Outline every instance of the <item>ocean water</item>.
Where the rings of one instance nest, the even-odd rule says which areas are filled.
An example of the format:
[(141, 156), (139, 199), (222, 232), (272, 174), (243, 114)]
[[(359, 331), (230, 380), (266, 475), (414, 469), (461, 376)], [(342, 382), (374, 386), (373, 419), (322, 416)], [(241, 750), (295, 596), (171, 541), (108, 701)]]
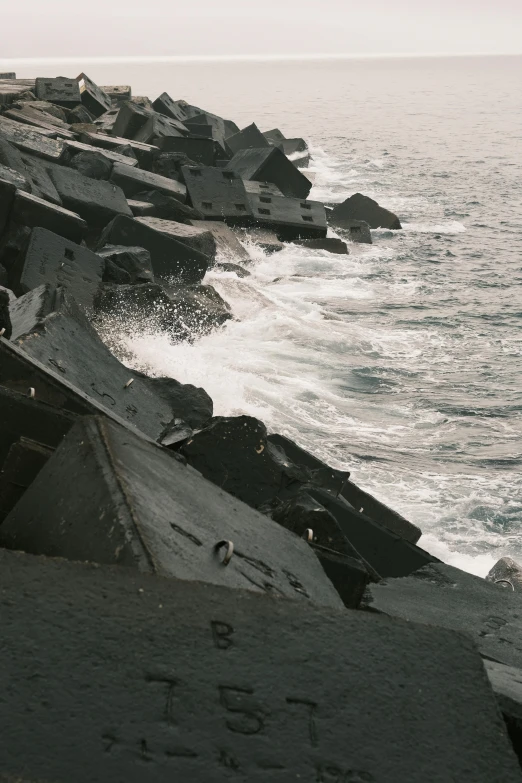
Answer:
[(188, 344), (173, 344), (157, 330), (113, 329), (111, 344), (132, 366), (202, 386), (213, 396), (216, 415), (249, 414), (263, 419), (271, 431), (282, 432), (337, 467), (351, 470), (353, 479), (422, 528), (421, 545), (449, 563), (483, 576), (503, 554), (522, 559), (522, 108), (520, 101), (522, 56), (194, 63), (167, 62), (70, 64), (59, 66), (25, 65), (17, 68), (20, 76), (70, 74), (85, 70), (100, 83), (132, 83), (135, 94), (157, 95), (163, 90), (246, 125), (254, 120), (263, 130), (278, 126), (287, 136), (302, 135), (311, 143), (314, 186), (311, 197), (334, 204), (359, 190), (399, 214), (403, 231), (373, 231), (373, 246), (351, 245), (348, 258), (291, 246), (270, 257), (252, 245), (251, 277), (240, 281), (232, 274), (209, 273), (208, 279), (231, 305), (236, 319), (219, 331)]

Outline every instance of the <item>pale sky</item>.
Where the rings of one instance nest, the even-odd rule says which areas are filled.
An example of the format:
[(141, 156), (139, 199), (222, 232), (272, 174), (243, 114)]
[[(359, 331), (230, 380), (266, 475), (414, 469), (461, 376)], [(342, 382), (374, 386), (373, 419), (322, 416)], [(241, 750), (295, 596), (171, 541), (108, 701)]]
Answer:
[(0, 63), (12, 58), (68, 57), (163, 56), (361, 54), (397, 54), (522, 53), (522, 0), (368, 0), (215, 0), (89, 0), (85, 3), (68, 0), (3, 0)]

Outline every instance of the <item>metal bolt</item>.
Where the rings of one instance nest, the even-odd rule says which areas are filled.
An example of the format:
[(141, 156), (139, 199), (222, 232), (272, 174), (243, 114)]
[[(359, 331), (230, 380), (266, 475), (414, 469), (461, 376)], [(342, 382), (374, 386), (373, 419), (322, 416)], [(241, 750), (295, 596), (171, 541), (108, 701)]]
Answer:
[(6, 330), (7, 329), (3, 328), (0, 331), (0, 337), (3, 336)]
[(513, 583), (508, 579), (497, 579), (499, 580), (495, 580), (495, 584), (498, 584), (507, 585), (511, 587), (512, 591), (516, 591), (515, 590)]
[(215, 545), (214, 549), (217, 553), (221, 548), (226, 547), (226, 552), (222, 562), (223, 565), (226, 566), (228, 565), (233, 555), (234, 551), (234, 545), (232, 541), (228, 540), (221, 540)]
[(129, 388), (134, 381), (134, 380), (132, 377), (125, 385), (124, 388)]
[(309, 542), (309, 543), (313, 541), (313, 530), (309, 528), (307, 528), (302, 535), (302, 538)]
[(27, 395), (29, 398), (34, 399), (35, 397), (35, 389), (34, 387), (30, 387), (28, 390)]

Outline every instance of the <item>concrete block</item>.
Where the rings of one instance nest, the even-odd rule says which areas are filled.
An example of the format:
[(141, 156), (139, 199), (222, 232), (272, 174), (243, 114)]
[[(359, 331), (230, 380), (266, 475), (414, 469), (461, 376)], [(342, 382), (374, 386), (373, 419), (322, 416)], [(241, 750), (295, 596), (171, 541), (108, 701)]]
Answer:
[(0, 170), (0, 239), (8, 223), (11, 213), (15, 197), (16, 189), (16, 184), (11, 180), (10, 182), (2, 177), (2, 173)]
[(58, 77), (54, 78), (37, 78), (35, 81), (35, 94), (38, 100), (46, 101), (57, 104), (66, 108), (71, 108), (82, 102), (81, 97), (79, 84), (76, 80), (63, 77)]
[(152, 266), (155, 278), (173, 278), (189, 283), (193, 283), (201, 281), (207, 271), (208, 263), (207, 257), (183, 244), (142, 223), (135, 219), (119, 216), (110, 223), (104, 231), (99, 244), (100, 248), (107, 244), (143, 247), (149, 251), (151, 255)]
[(205, 219), (218, 220), (223, 220), (234, 225), (251, 225), (253, 221), (252, 209), (242, 179), (232, 171), (202, 166), (183, 166), (182, 171), (187, 188), (187, 192), (193, 207), (201, 213)]
[(55, 104), (45, 101), (35, 101), (23, 100), (13, 104), (13, 108), (20, 109), (29, 110), (40, 116), (44, 116), (47, 122), (52, 123), (58, 127), (65, 130), (69, 130), (68, 116), (71, 110), (65, 110)]
[(299, 245), (314, 250), (325, 250), (328, 252), (333, 254), (348, 255), (349, 251), (346, 243), (340, 239), (331, 237), (329, 238), (299, 239), (294, 241)]
[(437, 559), (414, 544), (406, 540), (379, 522), (353, 508), (342, 495), (337, 496), (328, 490), (312, 486), (306, 489), (312, 497), (322, 505), (334, 516), (347, 539), (363, 559), (381, 578), (406, 576), (426, 565), (437, 562)]
[[(115, 285), (113, 281), (101, 286), (95, 299), (94, 306), (97, 319), (108, 319), (117, 324), (132, 324), (132, 330), (139, 333), (144, 327), (156, 332), (167, 333), (172, 340), (187, 339), (191, 336), (189, 331), (181, 324), (173, 306), (163, 286), (156, 283), (132, 282), (128, 279)], [(163, 433), (157, 438), (158, 442), (162, 442)], [(170, 428), (172, 420), (165, 426)], [(120, 276), (124, 271), (119, 267)]]
[(82, 175), (89, 178), (94, 179), (108, 181), (112, 172), (113, 162), (99, 152), (83, 151), (73, 156), (68, 163), (69, 167), (74, 169)]
[[(93, 415), (105, 415), (130, 431), (140, 432), (140, 436), (151, 441), (150, 437), (132, 423), (132, 411), (128, 411), (128, 419), (123, 419), (118, 415), (116, 406), (112, 406), (112, 400), (96, 382), (96, 374), (92, 374), (92, 382), (86, 393), (70, 382), (67, 368), (51, 356), (47, 365), (32, 357), (17, 345), (0, 337), (0, 386), (27, 397), (29, 391), (34, 389), (34, 397), (30, 398), (31, 402), (45, 403), (68, 415), (78, 416)], [(135, 377), (131, 370), (127, 378)], [(140, 378), (140, 374), (136, 373), (136, 378)]]
[(259, 225), (274, 230), (281, 240), (326, 238), (327, 226), (325, 210), (322, 203), (310, 200), (289, 198), (283, 196), (263, 195), (258, 195), (250, 193), (248, 199), (255, 222)]
[(23, 495), (25, 491), (36, 477), (43, 466), (53, 453), (48, 447), (26, 438), (21, 437), (17, 442), (12, 445), (2, 466), (0, 474), (0, 524)]
[(234, 154), (243, 149), (258, 148), (269, 148), (270, 145), (255, 123), (253, 123), (237, 133), (237, 134), (227, 137), (227, 143)]
[(244, 179), (270, 182), (278, 186), (285, 196), (304, 199), (309, 195), (312, 184), (277, 147), (267, 147), (255, 149), (244, 149), (237, 152), (229, 163), (227, 168), (235, 172)]
[[(521, 775), (481, 662), (470, 641), (461, 635), (344, 610), (326, 609), (304, 601), (275, 600), (255, 593), (245, 579), (246, 590), (155, 577), (132, 569), (71, 562), (5, 551), (1, 553), (0, 583), (3, 599), (2, 723), (5, 748), (2, 769), (8, 780), (84, 783), (198, 781), (221, 783), (235, 779), (263, 783), (268, 780), (384, 783), (468, 781), (472, 783), (519, 783)], [(260, 569), (271, 563), (262, 544), (255, 568), (235, 555), (222, 572), (224, 581), (233, 579), (232, 568), (240, 569), (260, 583), (268, 580)], [(189, 565), (207, 549), (199, 528), (192, 538), (182, 538), (186, 523), (174, 520), (169, 535), (177, 535)]]
[(46, 227), (51, 231), (76, 243), (80, 243), (87, 232), (87, 223), (76, 213), (43, 200), (31, 194), (18, 191), (15, 196), (11, 214), (11, 223), (29, 228), (40, 227)]
[(0, 288), (0, 331), (4, 339), (9, 340), (12, 335), (12, 325), (10, 317), (10, 291), (2, 286)]
[(172, 220), (168, 220), (152, 217), (137, 217), (137, 221), (161, 233), (166, 236), (175, 239), (207, 256), (211, 265), (216, 259), (217, 246), (215, 238), (211, 232), (201, 227), (197, 227), (176, 222)]
[(213, 416), (213, 401), (203, 388), (188, 384), (182, 384), (172, 378), (164, 377), (150, 377), (142, 376), (151, 389), (169, 404), (175, 418), (174, 421), (181, 419), (193, 429), (205, 427)]
[(93, 124), (95, 117), (87, 110), (85, 106), (80, 104), (73, 109), (68, 111), (68, 119), (71, 125), (88, 125)]
[(182, 165), (197, 166), (195, 162), (190, 160), (184, 153), (167, 153), (159, 151), (153, 153), (153, 160), (150, 170), (157, 174), (182, 182), (184, 181), (181, 169)]
[(214, 267), (217, 271), (234, 273), (239, 278), (245, 278), (251, 276), (251, 272), (242, 266), (238, 264), (228, 262), (224, 262), (218, 261)]
[(136, 155), (142, 168), (149, 168), (154, 153), (159, 152), (159, 148), (153, 145), (143, 143), (118, 137), (109, 136), (100, 132), (98, 133), (87, 132), (81, 135), (81, 139), (84, 143), (110, 150), (117, 152), (119, 147), (124, 146), (129, 146)]
[[(271, 592), (306, 603), (338, 608), (341, 602), (306, 543), (232, 498), (177, 460), (172, 453), (147, 442), (105, 418), (81, 418), (72, 428), (29, 489), (1, 526), (0, 541), (5, 546), (34, 553), (124, 566), (180, 580), (249, 589), (264, 594)], [(225, 569), (215, 546), (224, 539), (233, 542), (237, 564)], [(83, 477), (74, 494), (68, 490), (79, 469)], [(55, 503), (62, 509), (59, 519), (54, 512)], [(41, 522), (35, 525), (38, 506)], [(264, 565), (260, 572), (258, 561), (262, 557)], [(42, 491), (49, 492), (44, 501)], [(60, 521), (68, 519), (67, 527)]]
[(277, 145), (282, 143), (286, 138), (282, 132), (277, 128), (264, 132), (263, 134), (266, 140), (273, 144)]
[(147, 96), (133, 96), (129, 101), (135, 105), (140, 106), (149, 110), (153, 110), (152, 102), (150, 100)]
[(60, 196), (63, 205), (79, 214), (92, 227), (103, 227), (117, 215), (126, 215), (132, 218), (132, 213), (127, 203), (124, 193), (116, 184), (86, 177), (77, 171), (57, 166), (50, 170), (51, 177)]
[(119, 112), (119, 108), (113, 108), (102, 115), (94, 120), (94, 124), (96, 128), (98, 128), (99, 132), (105, 134), (111, 134), (113, 129)]
[(173, 220), (190, 225), (190, 221), (202, 218), (202, 214), (191, 206), (161, 192), (154, 190), (150, 191), (145, 191), (137, 193), (135, 199), (142, 202), (147, 202), (152, 209), (148, 209), (148, 214), (142, 216), (147, 216), (156, 217), (168, 220)]
[(20, 99), (23, 94), (31, 90), (34, 90), (35, 84), (35, 80), (23, 80), (13, 79), (10, 77), (0, 77), (0, 106), (7, 106)]
[(64, 143), (64, 148), (67, 154), (72, 157), (72, 156), (81, 152), (97, 152), (105, 157), (113, 163), (117, 163), (133, 167), (138, 165), (137, 159), (133, 159), (125, 155), (120, 152), (75, 141), (66, 140)]
[(12, 446), (18, 442), (20, 438), (26, 438), (42, 444), (51, 449), (56, 448), (76, 420), (76, 415), (42, 401), (36, 397), (32, 398), (28, 396), (26, 387), (23, 391), (15, 391), (0, 384), (0, 467), (4, 463)]
[(180, 138), (169, 136), (159, 140), (158, 145), (163, 152), (170, 152), (183, 153), (190, 159), (200, 165), (209, 166), (214, 166), (218, 157), (219, 145), (212, 139), (200, 137), (186, 137)]
[(112, 108), (112, 101), (110, 97), (83, 72), (77, 78), (82, 104), (94, 117), (98, 117)]
[(184, 202), (186, 199), (187, 191), (185, 185), (182, 183), (154, 173), (131, 167), (119, 164), (115, 164), (112, 171), (111, 177), (111, 181), (121, 188), (125, 194), (130, 198), (143, 191), (154, 190)]
[(16, 73), (14, 72), (0, 72), (0, 80), (16, 80)]
[(132, 424), (151, 438), (155, 439), (159, 437), (172, 418), (169, 406), (156, 396), (141, 379), (117, 360), (101, 340), (91, 324), (73, 300), (62, 294), (58, 299), (54, 311), (47, 317), (33, 324), (26, 334), (19, 337), (16, 342), (29, 357), (58, 372), (75, 387), (90, 397), (95, 397), (102, 406)]
[(178, 137), (185, 135), (187, 131), (185, 127), (176, 121), (167, 118), (157, 113), (153, 113), (140, 128), (135, 134), (134, 139), (139, 142), (144, 143), (157, 144), (161, 138)]
[(131, 101), (126, 101), (120, 107), (115, 117), (115, 121), (112, 130), (112, 135), (132, 140), (137, 132), (147, 120), (151, 114), (150, 110), (144, 108)]
[(505, 557), (499, 560), (492, 568), (486, 577), (486, 580), (506, 589), (516, 592), (522, 592), (522, 567), (511, 558)]
[(107, 245), (97, 253), (102, 259), (113, 264), (125, 272), (129, 277), (129, 283), (154, 283), (154, 277), (149, 250), (139, 247), (131, 247)]
[(31, 192), (36, 196), (42, 198), (51, 203), (56, 205), (61, 206), (62, 202), (59, 194), (48, 172), (45, 161), (36, 157), (26, 154), (22, 154), (21, 158), (24, 169), (20, 172), (28, 178), (31, 183)]
[[(360, 220), (342, 218), (342, 221), (331, 217), (333, 210), (327, 210), (327, 219), (328, 223), (348, 232), (350, 241), (357, 243), (361, 243), (372, 244), (372, 237), (370, 227), (367, 222)], [(342, 226), (337, 225), (338, 222), (343, 222)]]
[[(9, 183), (13, 185), (18, 189), (27, 192), (31, 192), (32, 186), (28, 177), (23, 175), (18, 171), (10, 167), (0, 163), (0, 181), (4, 183)], [(0, 235), (2, 230), (0, 226)]]
[(3, 117), (31, 127), (39, 132), (43, 130), (48, 131), (50, 138), (62, 138), (75, 139), (74, 134), (68, 129), (57, 125), (58, 121), (54, 118), (36, 110), (31, 110), (26, 108), (20, 109), (13, 108), (5, 112)]
[[(361, 221), (365, 221), (372, 229), (383, 228), (394, 230), (402, 228), (399, 218), (395, 214), (380, 206), (377, 202), (370, 198), (359, 193), (356, 193), (341, 204), (335, 206), (330, 215), (330, 222), (333, 225), (344, 229), (346, 221), (356, 220)], [(346, 227), (350, 227), (349, 222)]]
[(181, 339), (190, 340), (207, 334), (222, 326), (233, 317), (229, 305), (211, 285), (203, 285), (181, 286), (167, 285), (166, 289), (170, 301), (173, 306), (174, 315), (177, 322), (177, 332)]
[(132, 96), (132, 89), (130, 85), (112, 85), (106, 86), (101, 86), (101, 90), (110, 98), (113, 107), (119, 107), (123, 102), (131, 100)]
[(136, 199), (129, 199), (128, 197), (127, 201), (132, 212), (134, 217), (149, 216), (155, 216), (156, 212), (156, 209), (153, 203), (147, 201)]
[(53, 311), (56, 305), (56, 287), (49, 283), (37, 287), (25, 294), (11, 301), (9, 307), (12, 326), (12, 333), (11, 338), (14, 342), (23, 335), (37, 323), (42, 320)]
[(312, 548), (319, 560), (325, 573), (335, 587), (345, 606), (350, 609), (358, 609), (366, 587), (369, 582), (369, 575), (363, 563), (357, 559), (311, 543)]
[(249, 193), (257, 195), (275, 195), (282, 196), (284, 195), (278, 187), (272, 183), (252, 180), (244, 180), (245, 190)]
[(184, 112), (180, 101), (174, 101), (165, 91), (152, 104), (155, 111), (173, 119), (177, 120), (183, 123), (189, 115)]
[(522, 670), (501, 664), (495, 661), (485, 660), (484, 664), (489, 680), (505, 722), (507, 731), (513, 748), (522, 767)]
[(441, 563), (433, 563), (402, 579), (389, 579), (377, 585), (370, 585), (364, 599), (365, 608), (401, 618), (459, 631), (473, 638), (482, 656), (516, 668), (522, 668), (522, 651), (520, 643), (522, 636), (522, 596), (455, 568)]
[[(247, 251), (241, 243), (232, 229), (224, 223), (219, 221), (201, 220), (191, 220), (192, 225), (210, 232), (213, 236), (216, 244), (217, 252), (217, 258), (221, 262), (225, 259), (233, 259), (237, 261), (249, 262), (251, 260)], [(239, 276), (249, 276), (249, 272)], [(241, 271), (246, 272), (246, 270)]]
[(60, 285), (79, 303), (87, 309), (91, 309), (94, 296), (102, 280), (104, 264), (99, 256), (87, 248), (74, 243), (46, 229), (37, 227), (32, 230), (29, 243), (20, 264), (15, 265), (11, 273), (11, 280), (15, 293), (22, 294), (44, 284)]
[(47, 135), (53, 132), (40, 130), (26, 126), (2, 116), (0, 116), (0, 135), (6, 139), (20, 150), (26, 153), (33, 154), (50, 161), (57, 162), (61, 159), (64, 151), (64, 141), (60, 139), (51, 138)]

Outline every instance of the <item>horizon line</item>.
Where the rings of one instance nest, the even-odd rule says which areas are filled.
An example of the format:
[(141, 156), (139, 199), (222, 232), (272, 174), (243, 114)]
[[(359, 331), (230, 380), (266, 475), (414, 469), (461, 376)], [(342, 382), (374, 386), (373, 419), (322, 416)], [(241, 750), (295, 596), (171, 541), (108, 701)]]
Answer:
[(64, 64), (82, 62), (90, 64), (120, 64), (206, 62), (227, 62), (250, 61), (265, 62), (315, 60), (392, 59), (487, 57), (511, 57), (522, 56), (522, 52), (465, 52), (451, 53), (447, 52), (411, 53), (362, 53), (350, 54), (346, 53), (330, 54), (289, 54), (255, 55), (250, 54), (228, 55), (124, 55), (114, 56), (108, 55), (85, 57), (78, 56), (70, 57), (38, 57), (0, 58), (0, 64), (11, 64), (28, 65), (46, 63), (55, 63)]

